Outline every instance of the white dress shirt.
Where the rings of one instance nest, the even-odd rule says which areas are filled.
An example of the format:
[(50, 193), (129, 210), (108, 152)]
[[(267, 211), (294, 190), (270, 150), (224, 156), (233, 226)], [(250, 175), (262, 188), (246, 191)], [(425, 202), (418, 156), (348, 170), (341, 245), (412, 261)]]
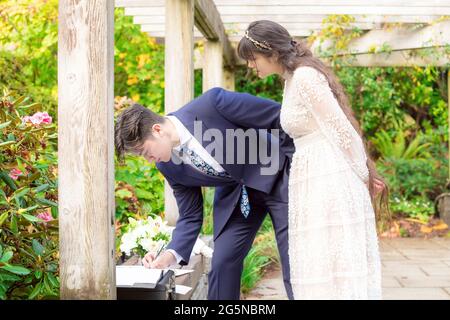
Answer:
[[(180, 121), (179, 119), (174, 116), (166, 116), (174, 125), (180, 139), (180, 145), (173, 148), (173, 151), (180, 152), (182, 147), (185, 146), (192, 150), (200, 156), (205, 162), (211, 166), (218, 172), (223, 172), (225, 171), (221, 165), (214, 159), (202, 145), (189, 131)], [(191, 164), (189, 156), (185, 153), (183, 153), (182, 159), (184, 163), (189, 164), (198, 170), (200, 170)]]
[[(189, 131), (181, 122), (177, 117), (173, 116), (166, 116), (174, 125), (176, 129), (178, 135), (180, 139), (180, 145), (173, 148), (178, 157), (182, 147), (185, 146), (190, 149), (196, 153), (207, 163), (211, 166), (218, 172), (223, 172), (225, 171), (221, 165), (213, 158), (201, 144)], [(188, 155), (184, 151), (181, 158), (184, 163), (189, 164), (197, 170), (201, 171), (192, 164)], [(172, 249), (166, 250), (170, 252), (176, 257), (178, 265), (182, 259), (182, 258), (176, 251)]]

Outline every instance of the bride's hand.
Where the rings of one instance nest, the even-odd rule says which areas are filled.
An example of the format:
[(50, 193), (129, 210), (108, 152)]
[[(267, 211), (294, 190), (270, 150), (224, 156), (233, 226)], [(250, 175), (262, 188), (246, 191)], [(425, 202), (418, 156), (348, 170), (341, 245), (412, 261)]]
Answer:
[[(375, 195), (377, 195), (381, 192), (383, 191), (383, 190), (386, 186), (383, 181), (379, 180), (380, 179), (375, 178), (373, 182), (373, 186), (375, 193)], [(368, 189), (369, 187), (369, 182), (366, 182), (366, 185)]]
[(383, 191), (386, 186), (383, 181), (380, 180), (375, 178), (373, 184), (374, 182), (374, 186), (375, 194), (377, 195), (381, 192)]

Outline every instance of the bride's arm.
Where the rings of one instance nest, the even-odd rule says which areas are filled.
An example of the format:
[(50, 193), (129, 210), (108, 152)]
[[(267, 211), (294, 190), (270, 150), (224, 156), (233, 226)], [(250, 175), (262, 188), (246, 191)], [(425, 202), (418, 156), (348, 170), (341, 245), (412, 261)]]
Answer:
[(312, 114), (322, 132), (328, 139), (334, 147), (336, 147), (363, 182), (368, 182), (369, 173), (366, 162), (367, 158), (364, 150), (363, 141), (350, 122), (339, 105), (332, 92), (324, 75), (312, 67), (300, 67), (294, 72), (293, 79), (297, 92), (300, 96), (301, 100)]

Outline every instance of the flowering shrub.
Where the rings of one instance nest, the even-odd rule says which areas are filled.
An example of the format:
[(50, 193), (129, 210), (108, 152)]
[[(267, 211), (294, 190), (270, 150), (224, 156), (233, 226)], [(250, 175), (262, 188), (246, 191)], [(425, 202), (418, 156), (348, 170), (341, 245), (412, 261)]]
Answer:
[(43, 105), (36, 103), (30, 103), (26, 97), (16, 97), (5, 89), (0, 99), (0, 299), (31, 299), (54, 298), (59, 295), (58, 264), (57, 210), (56, 155), (54, 146), (56, 142), (56, 129), (48, 113), (40, 111)]

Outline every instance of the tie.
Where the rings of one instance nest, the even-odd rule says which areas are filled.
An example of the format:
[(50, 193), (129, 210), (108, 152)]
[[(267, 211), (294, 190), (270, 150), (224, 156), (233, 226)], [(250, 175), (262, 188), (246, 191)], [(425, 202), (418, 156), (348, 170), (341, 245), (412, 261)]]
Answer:
[[(203, 160), (197, 153), (185, 146), (183, 146), (181, 150), (187, 154), (192, 164), (197, 168), (204, 173), (208, 175), (223, 177), (232, 178), (227, 172), (219, 172), (210, 165)], [(250, 205), (247, 191), (244, 185), (242, 187), (242, 191), (240, 205), (241, 211), (245, 218), (247, 218), (250, 212)]]

